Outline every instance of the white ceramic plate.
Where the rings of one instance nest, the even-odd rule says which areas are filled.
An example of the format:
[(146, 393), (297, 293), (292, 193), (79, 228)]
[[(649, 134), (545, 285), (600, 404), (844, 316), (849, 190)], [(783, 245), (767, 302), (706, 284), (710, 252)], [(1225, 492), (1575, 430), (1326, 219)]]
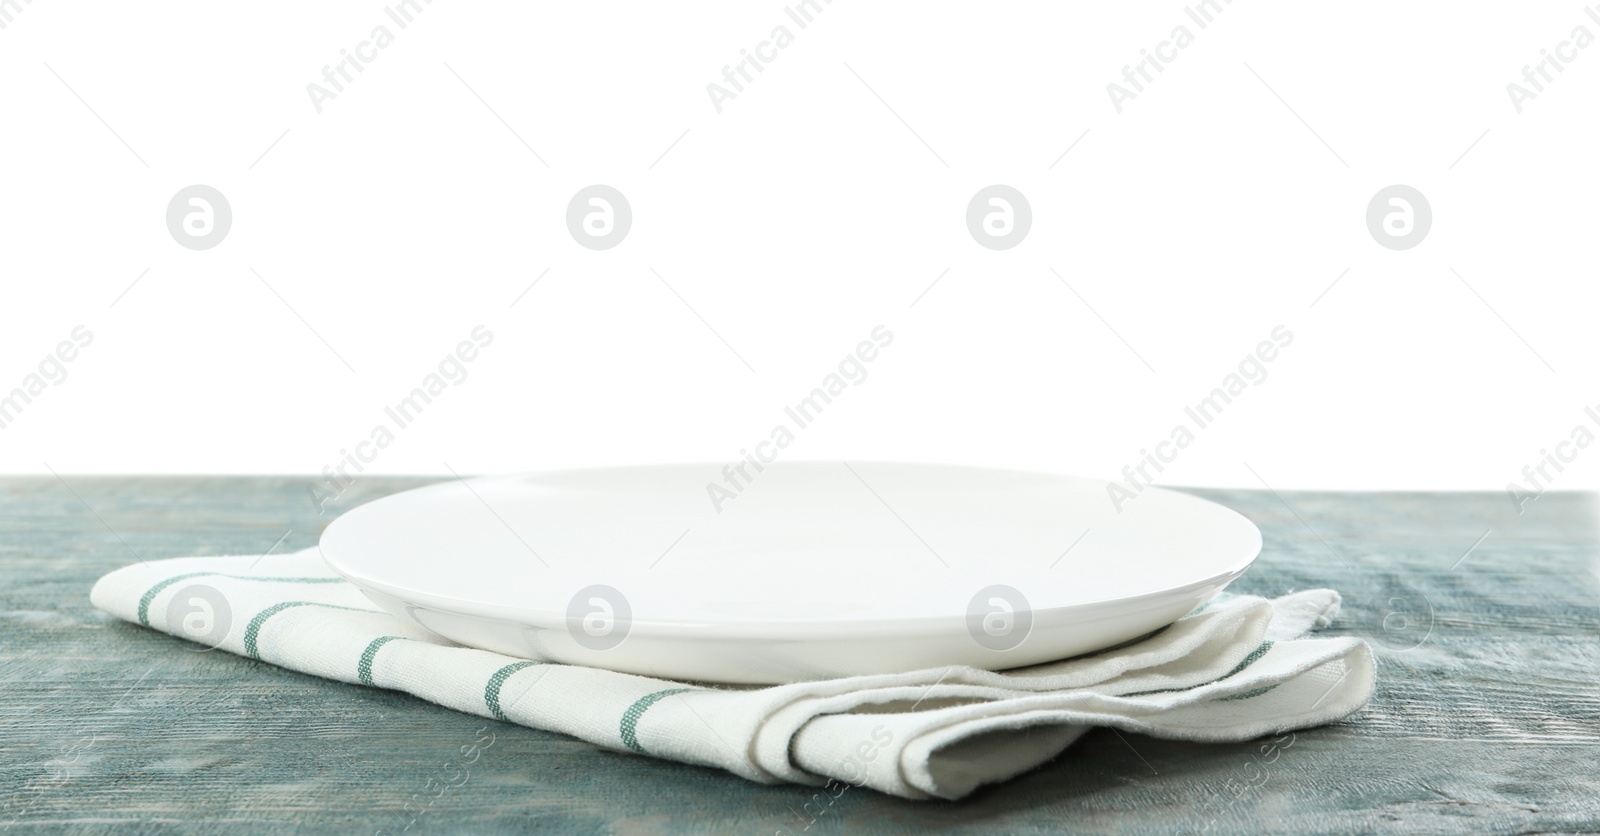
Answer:
[(1245, 517), (1214, 503), (1170, 490), (1147, 489), (1117, 510), (1102, 481), (1035, 473), (920, 464), (816, 462), (745, 465), (743, 474), (714, 464), (594, 469), (446, 482), (379, 499), (337, 518), (321, 537), (321, 551), (331, 566), (389, 612), (456, 642), (515, 656), (677, 679), (738, 683), (772, 683), (963, 664), (999, 671), (1104, 649), (1165, 626), (1204, 602), (1245, 571), (1261, 549), (1260, 533)]

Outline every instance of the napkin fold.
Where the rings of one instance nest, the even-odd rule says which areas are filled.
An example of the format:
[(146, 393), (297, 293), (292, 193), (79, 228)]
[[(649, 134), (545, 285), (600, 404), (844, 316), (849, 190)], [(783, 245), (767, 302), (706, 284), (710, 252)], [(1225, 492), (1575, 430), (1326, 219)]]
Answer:
[(727, 770), (756, 782), (816, 784), (821, 802), (861, 785), (909, 799), (955, 799), (1048, 762), (1092, 727), (1103, 726), (1165, 738), (1215, 742), (1240, 741), (1333, 722), (1362, 708), (1372, 693), (1376, 673), (1369, 647), (1357, 638), (1307, 638), (1337, 615), (1340, 595), (1329, 589), (1308, 590), (1272, 599), (1224, 595), (1155, 634), (1100, 653), (999, 673), (960, 666), (763, 687), (676, 682), (585, 667), (531, 661), (457, 645), (392, 618), (326, 566), (316, 548), (283, 555), (182, 558), (133, 564), (102, 577), (91, 591), (92, 604), (116, 617), (289, 669), (347, 683), (399, 690), (458, 711), (571, 735), (599, 746)]

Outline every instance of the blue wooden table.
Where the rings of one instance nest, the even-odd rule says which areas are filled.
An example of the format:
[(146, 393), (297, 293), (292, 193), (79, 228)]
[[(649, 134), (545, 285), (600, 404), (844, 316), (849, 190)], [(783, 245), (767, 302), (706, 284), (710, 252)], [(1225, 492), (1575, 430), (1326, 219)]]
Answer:
[[(1263, 557), (1233, 589), (1265, 595), (1325, 585), (1345, 594), (1345, 610), (1333, 632), (1369, 637), (1378, 653), (1379, 681), (1371, 706), (1342, 724), (1300, 732), (1265, 755), (1257, 744), (1200, 745), (1094, 731), (1051, 764), (959, 803), (912, 802), (852, 789), (815, 822), (796, 816), (811, 788), (756, 785), (725, 773), (600, 750), (566, 737), (454, 713), (401, 694), (323, 681), (193, 645), (112, 619), (90, 607), (86, 594), (97, 576), (137, 559), (292, 549), (313, 545), (331, 517), (356, 504), (432, 480), (369, 478), (319, 515), (303, 478), (0, 478), (0, 826), (20, 833), (189, 830), (375, 831), (410, 831), (644, 833), (669, 831), (763, 833), (1128, 831), (1146, 833), (1387, 830), (1478, 833), (1600, 830), (1600, 541), (1593, 495), (1548, 493), (1519, 515), (1503, 494), (1379, 494), (1196, 490), (1246, 514), (1264, 531)], [(432, 797), (463, 745), (490, 738), (465, 783)]]

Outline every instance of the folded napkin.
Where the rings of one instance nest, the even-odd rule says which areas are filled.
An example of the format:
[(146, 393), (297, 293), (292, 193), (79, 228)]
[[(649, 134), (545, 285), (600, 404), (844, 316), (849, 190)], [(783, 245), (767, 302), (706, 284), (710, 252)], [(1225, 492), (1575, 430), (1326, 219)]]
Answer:
[(328, 568), (314, 548), (286, 555), (169, 559), (128, 566), (100, 578), (90, 594), (95, 606), (119, 618), (297, 671), (354, 684), (400, 690), (458, 711), (571, 735), (600, 746), (723, 769), (757, 782), (817, 784), (834, 799), (848, 784), (913, 799), (959, 799), (981, 786), (1010, 778), (1050, 760), (1093, 726), (1106, 726), (1173, 740), (1238, 741), (1328, 723), (1360, 709), (1372, 693), (1375, 671), (1369, 647), (1357, 638), (1304, 638), (1333, 619), (1341, 600), (1333, 590), (1309, 590), (1273, 599), (1224, 595), (1153, 635), (1099, 653), (1001, 673), (958, 667), (760, 687), (675, 682), (591, 668), (530, 661), (456, 645), (393, 618)]

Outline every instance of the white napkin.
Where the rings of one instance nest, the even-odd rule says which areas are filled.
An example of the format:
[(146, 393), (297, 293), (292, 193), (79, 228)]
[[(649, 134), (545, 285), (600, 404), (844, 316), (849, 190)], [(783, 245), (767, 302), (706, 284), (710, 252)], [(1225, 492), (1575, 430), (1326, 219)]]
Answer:
[(1239, 741), (1327, 723), (1359, 710), (1371, 695), (1376, 673), (1369, 647), (1357, 638), (1303, 638), (1335, 617), (1341, 599), (1333, 590), (1309, 590), (1270, 600), (1225, 595), (1154, 635), (1102, 653), (1001, 673), (958, 667), (764, 687), (727, 687), (675, 682), (590, 668), (534, 662), (452, 644), (391, 617), (328, 568), (314, 548), (287, 555), (168, 559), (129, 566), (102, 577), (90, 592), (93, 604), (112, 615), (185, 638), (200, 634), (219, 649), (332, 680), (400, 690), (452, 709), (570, 735), (603, 747), (721, 768), (757, 782), (819, 784), (818, 800), (834, 799), (849, 786), (865, 786), (909, 799), (961, 798), (980, 786), (1003, 781), (1049, 760), (1095, 725), (1160, 737), (1200, 741)]

